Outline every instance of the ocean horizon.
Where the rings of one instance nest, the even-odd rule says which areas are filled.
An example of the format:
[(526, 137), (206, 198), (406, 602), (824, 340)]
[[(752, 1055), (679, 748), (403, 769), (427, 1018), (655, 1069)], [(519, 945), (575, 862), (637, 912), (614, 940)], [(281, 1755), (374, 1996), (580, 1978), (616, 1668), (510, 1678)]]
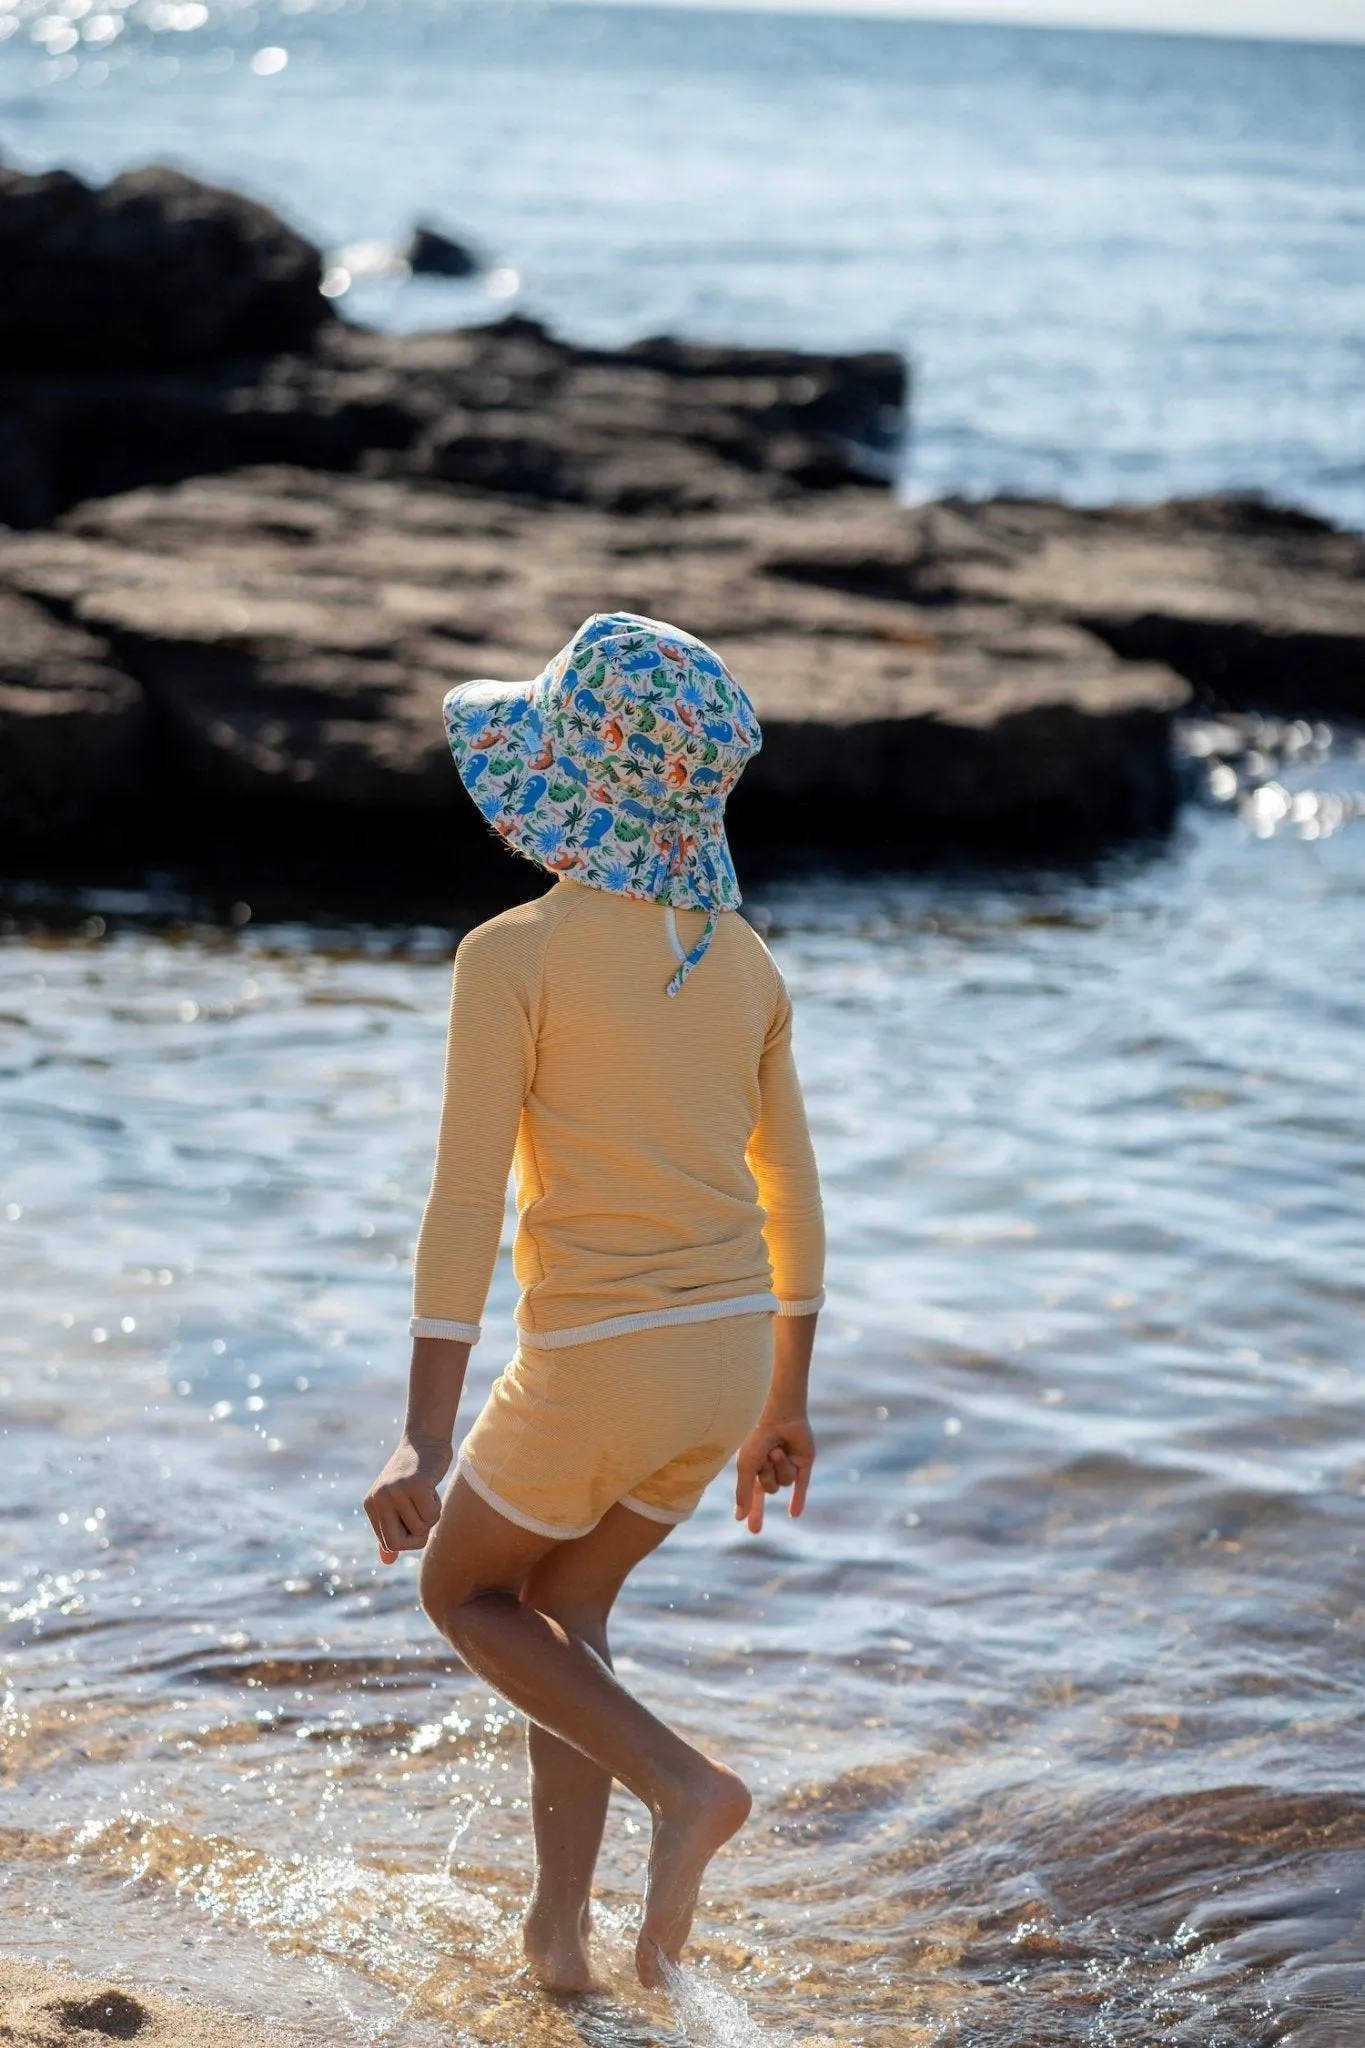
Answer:
[(1365, 50), (1355, 47), (846, 16), (536, 0), (429, 0), (402, 6), (371, 0), (157, 0), (58, 19), (38, 0), (20, 0), (0, 56), (0, 156), (26, 169), (64, 165), (93, 180), (157, 159), (263, 198), (330, 251), (399, 248), (420, 218), (472, 239), (489, 262), (470, 284), (360, 274), (338, 306), (349, 318), (406, 331), (528, 313), (575, 340), (618, 345), (651, 334), (828, 349), (899, 348), (915, 371), (915, 420), (900, 486), (908, 497), (1016, 492), (1094, 503), (1249, 489), (1355, 527), (1365, 525), (1365, 276), (1358, 254), (1365, 172)]

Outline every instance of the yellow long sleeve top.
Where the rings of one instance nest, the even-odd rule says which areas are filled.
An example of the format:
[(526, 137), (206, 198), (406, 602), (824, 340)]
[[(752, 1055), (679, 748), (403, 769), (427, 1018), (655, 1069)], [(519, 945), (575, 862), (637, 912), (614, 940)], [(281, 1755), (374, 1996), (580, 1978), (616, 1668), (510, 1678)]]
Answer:
[(755, 931), (736, 913), (723, 913), (704, 959), (674, 999), (664, 994), (678, 943), (686, 950), (701, 934), (703, 913), (665, 908), (561, 879), (544, 895), (468, 933), (457, 950), (435, 1171), (417, 1243), (413, 1334), (476, 1340), (500, 1237), (509, 1167), (514, 1167), (518, 1217), (512, 1263), (522, 1291), (516, 1321), (529, 1341), (553, 1346), (677, 1320), (703, 1319), (765, 1307), (793, 1315), (821, 1306), (825, 1230), (817, 1174), (791, 1048), (791, 1006), (776, 964)]

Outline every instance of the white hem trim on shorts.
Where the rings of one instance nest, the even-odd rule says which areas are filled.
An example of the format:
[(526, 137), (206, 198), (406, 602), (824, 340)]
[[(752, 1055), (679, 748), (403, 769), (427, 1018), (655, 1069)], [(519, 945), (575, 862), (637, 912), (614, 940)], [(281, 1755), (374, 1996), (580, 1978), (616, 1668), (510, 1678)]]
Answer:
[(571, 1541), (585, 1536), (596, 1527), (595, 1521), (578, 1528), (567, 1528), (546, 1523), (519, 1510), (496, 1493), (478, 1473), (471, 1462), (462, 1452), (457, 1461), (457, 1476), (462, 1476), (482, 1501), (496, 1512), (517, 1526), (531, 1533), (557, 1540)]
[(479, 1342), (481, 1335), (481, 1325), (439, 1318), (424, 1317), (413, 1315), (409, 1323), (409, 1334), (414, 1337), (425, 1337), (464, 1342), (473, 1345)]
[(782, 1317), (795, 1317), (816, 1314), (824, 1308), (827, 1298), (825, 1290), (821, 1289), (818, 1295), (804, 1300), (784, 1300), (779, 1302), (776, 1313)]
[[(585, 1325), (544, 1332), (532, 1332), (517, 1324), (519, 1339), (525, 1348), (538, 1350), (555, 1349), (598, 1341), (674, 1324), (703, 1322), (760, 1312), (781, 1313), (781, 1306), (775, 1294), (767, 1292), (620, 1316)], [(788, 1312), (810, 1312), (803, 1307)]]
[(682, 1510), (670, 1510), (645, 1503), (632, 1495), (622, 1496), (618, 1504), (651, 1521), (669, 1526), (674, 1526), (689, 1520), (696, 1512), (695, 1507)]

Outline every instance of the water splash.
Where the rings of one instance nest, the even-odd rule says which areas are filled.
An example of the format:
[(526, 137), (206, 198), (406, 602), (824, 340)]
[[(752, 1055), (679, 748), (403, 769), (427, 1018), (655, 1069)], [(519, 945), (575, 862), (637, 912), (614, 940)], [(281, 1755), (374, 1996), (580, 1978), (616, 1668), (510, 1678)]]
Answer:
[(717, 1981), (663, 1959), (664, 1986), (685, 2040), (695, 2048), (796, 2048), (796, 2036), (788, 2029), (765, 2029), (752, 2018), (744, 2001)]

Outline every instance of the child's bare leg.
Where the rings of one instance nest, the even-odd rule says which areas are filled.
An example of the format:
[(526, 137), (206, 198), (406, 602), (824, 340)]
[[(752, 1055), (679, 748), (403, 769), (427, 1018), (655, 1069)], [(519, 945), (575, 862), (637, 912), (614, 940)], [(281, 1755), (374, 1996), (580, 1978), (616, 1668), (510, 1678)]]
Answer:
[[(589, 1897), (613, 1783), (609, 1773), (534, 1721), (527, 1726), (537, 1878), (523, 1929), (527, 1955), (546, 1987), (564, 1990), (588, 1989), (593, 1980), (586, 1947)], [(607, 1620), (628, 1573), (665, 1538), (670, 1527), (617, 1507), (586, 1537), (557, 1544), (534, 1569), (521, 1589), (521, 1598), (586, 1643), (610, 1667)]]
[(523, 1946), (534, 1973), (545, 1988), (562, 1991), (588, 1990), (596, 1985), (589, 1956), (591, 1886), (607, 1814), (612, 1780), (608, 1773), (549, 1732), (529, 1722), (527, 1746), (531, 1772), (531, 1800), (536, 1859), (535, 1883), (523, 1923)]
[(644, 1920), (637, 1950), (637, 1967), (646, 1984), (659, 1981), (661, 1955), (676, 1959), (687, 1939), (705, 1864), (747, 1818), (750, 1796), (738, 1777), (692, 1748), (622, 1688), (603, 1659), (579, 1634), (519, 1599), (520, 1590), (553, 1545), (497, 1515), (457, 1476), (423, 1559), (422, 1599), (428, 1613), (474, 1669), (530, 1718), (635, 1792), (653, 1814), (654, 1828)]

